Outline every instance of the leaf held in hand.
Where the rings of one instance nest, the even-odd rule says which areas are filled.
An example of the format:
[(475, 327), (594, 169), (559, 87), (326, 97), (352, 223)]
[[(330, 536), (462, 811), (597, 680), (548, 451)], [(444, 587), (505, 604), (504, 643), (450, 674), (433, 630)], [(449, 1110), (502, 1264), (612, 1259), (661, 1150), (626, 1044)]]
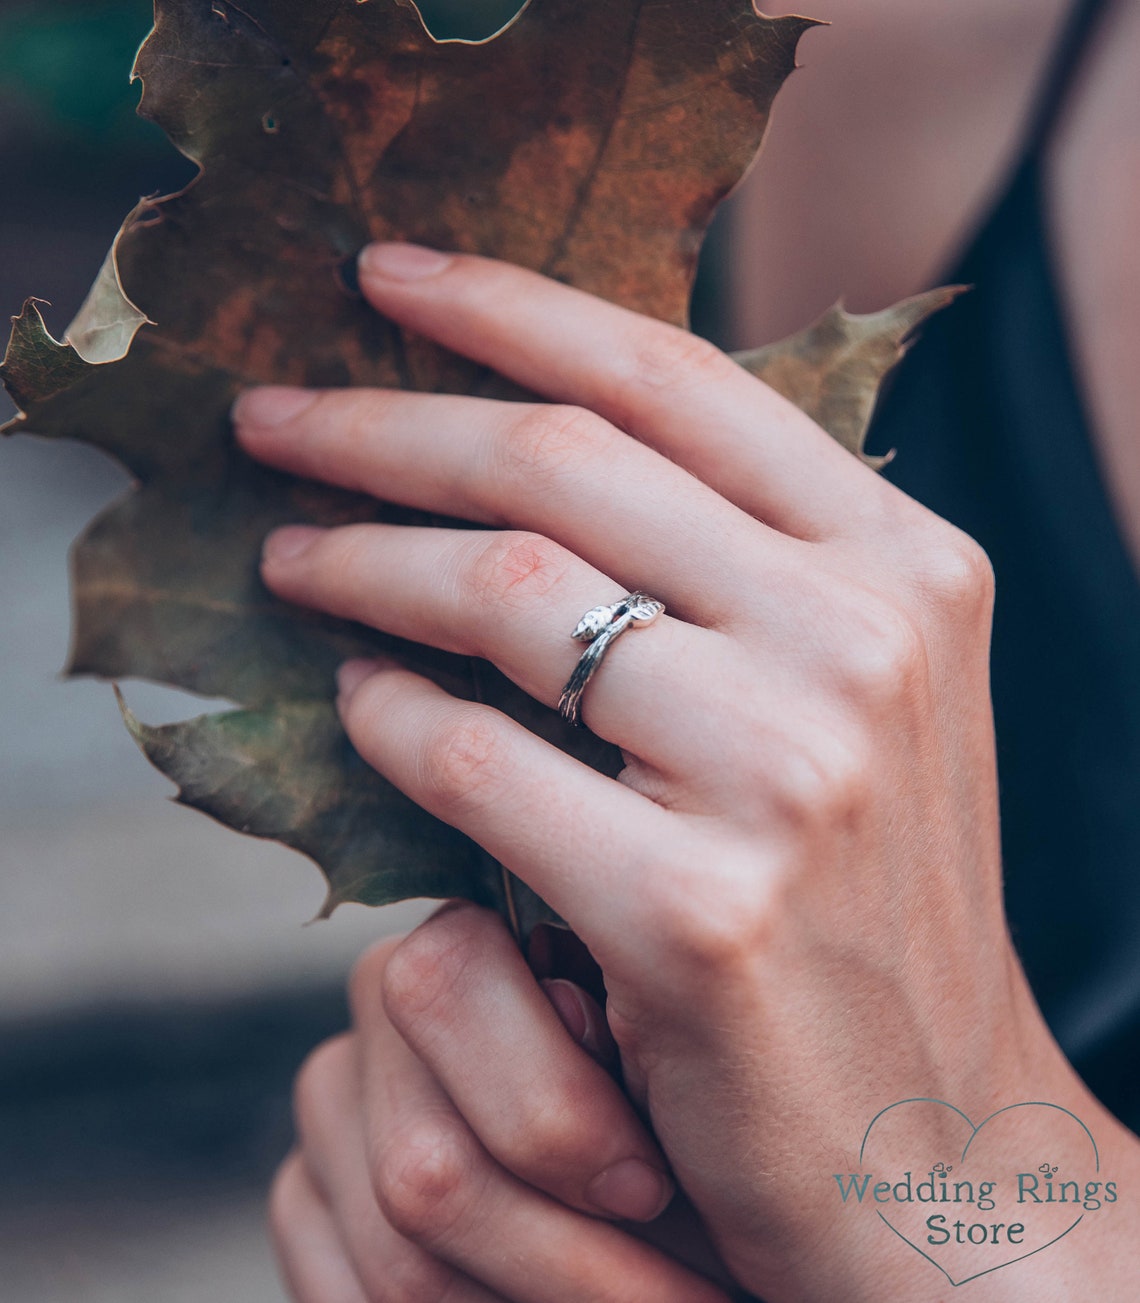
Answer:
[[(7, 430), (88, 442), (115, 457), (136, 476), (137, 488), (91, 523), (73, 552), (76, 622), (71, 673), (145, 678), (236, 702), (240, 710), (157, 729), (126, 719), (148, 757), (180, 786), (179, 799), (240, 830), (281, 840), (316, 859), (330, 881), (327, 909), (346, 899), (376, 904), (412, 895), (466, 895), (504, 910), (524, 933), (548, 914), (536, 898), (473, 846), (404, 799), (355, 757), (334, 717), (334, 670), (345, 658), (392, 653), (458, 695), (492, 703), (605, 773), (621, 767), (617, 752), (530, 700), (491, 667), (410, 644), (279, 602), (258, 579), (260, 542), (273, 526), (293, 522), (327, 525), (369, 520), (430, 523), (432, 518), (271, 471), (246, 459), (233, 442), (227, 411), (242, 386), (266, 382), (324, 386), (373, 385), (518, 396), (494, 376), (381, 318), (358, 297), (351, 270), (356, 252), (373, 239), (403, 239), (511, 260), (634, 309), (683, 326), (700, 242), (716, 205), (751, 164), (809, 18), (760, 16), (748, 0), (535, 0), (495, 38), (478, 44), (433, 41), (409, 0), (157, 0), (155, 28), (137, 56), (143, 112), (201, 169), (182, 193), (141, 203), (128, 219), (65, 344), (51, 339), (32, 301), (16, 321), (1, 375), (22, 412)], [(855, 449), (901, 317), (872, 328), (820, 322), (793, 348), (777, 346), (749, 364)]]
[[(346, 899), (379, 905), (411, 896), (467, 896), (500, 909), (504, 907), (502, 878), (480, 861), (471, 842), (414, 805), (389, 785), (380, 784), (350, 745), (331, 704), (318, 701), (285, 702), (265, 711), (231, 711), (155, 728), (139, 722), (118, 695), (126, 726), (149, 759), (179, 785), (179, 800), (246, 834), (271, 838), (319, 860), (330, 883), (322, 917)], [(385, 874), (374, 872), (378, 854), (384, 858)]]

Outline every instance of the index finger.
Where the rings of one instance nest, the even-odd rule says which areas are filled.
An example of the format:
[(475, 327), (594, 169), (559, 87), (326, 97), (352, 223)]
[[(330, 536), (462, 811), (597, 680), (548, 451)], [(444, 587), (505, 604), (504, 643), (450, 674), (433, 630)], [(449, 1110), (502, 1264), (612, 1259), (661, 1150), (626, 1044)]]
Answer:
[(798, 538), (815, 539), (842, 533), (851, 517), (853, 496), (888, 492), (885, 484), (796, 407), (707, 342), (683, 330), (637, 314), (527, 270), (480, 257), (444, 254), (410, 245), (377, 244), (362, 251), (359, 280), (366, 297), (384, 314), (552, 400), (588, 408), (672, 459), (752, 515)]
[(360, 1033), (365, 1080), (378, 1083), (389, 1070), (383, 1027), (388, 1020), (430, 1071), (484, 1147), (507, 1171), (565, 1204), (597, 1216), (646, 1221), (659, 1216), (674, 1194), (664, 1157), (615, 1081), (591, 1055), (574, 1043), (501, 921), (487, 910), (459, 904), (433, 916), (393, 951), (381, 951), (361, 963), (352, 982), (354, 1021)]

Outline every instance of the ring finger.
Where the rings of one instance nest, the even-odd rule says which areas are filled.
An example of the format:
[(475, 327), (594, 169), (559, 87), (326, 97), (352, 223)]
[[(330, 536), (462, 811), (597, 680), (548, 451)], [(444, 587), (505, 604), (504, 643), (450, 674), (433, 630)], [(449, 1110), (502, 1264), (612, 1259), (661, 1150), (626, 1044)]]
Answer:
[[(287, 527), (267, 540), (263, 572), (268, 585), (286, 599), (373, 626), (393, 635), (460, 654), (488, 659), (528, 694), (553, 708), (584, 648), (569, 635), (586, 609), (619, 600), (625, 593), (612, 580), (546, 538), (525, 533), (454, 530), (387, 525), (358, 525), (325, 531), (307, 527)], [(625, 633), (591, 683), (583, 701), (583, 720), (594, 732), (666, 774), (699, 773), (723, 748), (723, 738), (705, 725), (746, 672), (734, 673), (737, 651), (728, 636), (665, 617), (658, 618), (650, 629)], [(678, 719), (680, 685), (685, 684), (685, 719)], [(674, 700), (672, 712), (661, 711), (663, 700)]]

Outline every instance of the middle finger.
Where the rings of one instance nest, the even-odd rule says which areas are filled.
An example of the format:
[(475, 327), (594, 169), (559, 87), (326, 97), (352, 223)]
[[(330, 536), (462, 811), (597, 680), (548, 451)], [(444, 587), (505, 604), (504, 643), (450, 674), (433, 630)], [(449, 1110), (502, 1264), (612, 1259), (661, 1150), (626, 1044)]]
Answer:
[(739, 602), (739, 586), (756, 569), (750, 562), (757, 544), (803, 546), (762, 525), (687, 471), (589, 411), (571, 407), (371, 390), (308, 391), (266, 388), (245, 393), (234, 410), (238, 436), (247, 452), (282, 469), (372, 494), (380, 499), (485, 524), (539, 531), (627, 586), (657, 587), (677, 612), (704, 625), (730, 622)]

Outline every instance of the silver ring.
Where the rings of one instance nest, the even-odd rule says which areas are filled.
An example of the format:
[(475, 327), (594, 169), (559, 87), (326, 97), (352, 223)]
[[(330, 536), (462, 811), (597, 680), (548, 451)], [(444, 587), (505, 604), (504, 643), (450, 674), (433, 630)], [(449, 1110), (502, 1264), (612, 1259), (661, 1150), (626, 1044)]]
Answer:
[(562, 717), (575, 726), (582, 727), (581, 712), (581, 699), (588, 683), (600, 665), (610, 645), (629, 627), (647, 625), (665, 610), (664, 604), (642, 592), (633, 592), (614, 604), (592, 608), (581, 619), (571, 635), (576, 640), (588, 643), (561, 695), (558, 708)]

